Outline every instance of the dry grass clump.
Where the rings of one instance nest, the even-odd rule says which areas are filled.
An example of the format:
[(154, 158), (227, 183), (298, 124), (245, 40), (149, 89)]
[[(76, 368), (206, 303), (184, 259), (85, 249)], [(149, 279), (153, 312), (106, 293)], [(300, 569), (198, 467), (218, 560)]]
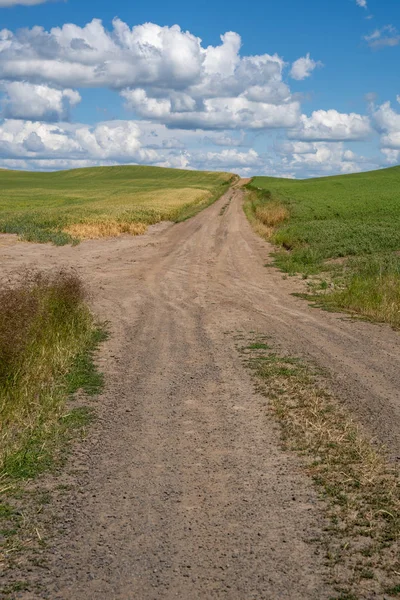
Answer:
[(266, 240), (270, 240), (272, 235), (274, 231), (272, 227), (269, 227), (260, 221), (258, 221), (254, 220), (252, 224), (253, 229), (254, 233), (255, 233)]
[(287, 448), (294, 450), (306, 458), (307, 470), (323, 493), (328, 503), (328, 514), (330, 521), (326, 542), (328, 563), (334, 566), (334, 584), (344, 592), (358, 598), (368, 598), (398, 585), (400, 568), (400, 480), (398, 470), (387, 462), (384, 452), (373, 444), (349, 415), (345, 408), (319, 385), (315, 373), (297, 359), (276, 354), (264, 343), (255, 343), (243, 350), (249, 355), (249, 364), (255, 371), (259, 384), (258, 389), (270, 399), (275, 414), (281, 423), (284, 443)]
[(281, 203), (271, 198), (271, 195), (266, 192), (259, 192), (247, 189), (244, 207), (245, 213), (255, 233), (268, 241), (271, 239), (277, 227), (282, 223), (289, 218), (290, 214), (288, 209)]
[(255, 215), (258, 220), (269, 228), (273, 228), (284, 221), (290, 217), (289, 212), (287, 208), (282, 205), (275, 203), (268, 203), (268, 204), (257, 206), (255, 210)]
[(273, 228), (266, 225), (260, 221), (254, 220), (252, 223), (252, 227), (254, 232), (261, 237), (268, 241), (270, 240), (274, 230)]
[(79, 277), (73, 272), (59, 271), (54, 273), (26, 273), (17, 281), (7, 283), (0, 289), (0, 468), (7, 468), (8, 461), (20, 453), (18, 460), (21, 466), (30, 460), (39, 460), (36, 450), (32, 451), (31, 442), (40, 439), (48, 428), (52, 427), (60, 414), (63, 388), (61, 380), (66, 374), (73, 359), (83, 348), (92, 334), (92, 318), (85, 302), (85, 289)]
[(98, 239), (108, 237), (116, 237), (123, 234), (136, 235), (142, 235), (147, 229), (147, 225), (139, 222), (121, 222), (114, 220), (109, 220), (105, 221), (83, 222), (70, 225), (63, 230), (73, 237), (81, 240), (86, 239)]

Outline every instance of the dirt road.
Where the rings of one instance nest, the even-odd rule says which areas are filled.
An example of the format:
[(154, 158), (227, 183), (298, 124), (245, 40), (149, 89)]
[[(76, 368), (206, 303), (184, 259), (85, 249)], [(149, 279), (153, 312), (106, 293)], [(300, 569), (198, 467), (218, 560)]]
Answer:
[(237, 335), (254, 331), (272, 336), (276, 343), (294, 354), (312, 358), (332, 375), (332, 384), (366, 426), (379, 439), (387, 443), (394, 458), (400, 457), (400, 336), (386, 327), (347, 320), (344, 316), (318, 311), (290, 294), (299, 284), (264, 265), (268, 258), (269, 246), (253, 234), (241, 209), (242, 190), (231, 190), (218, 202), (189, 221), (176, 225), (163, 224), (144, 237), (85, 242), (76, 248), (21, 244), (0, 246), (0, 260), (7, 271), (31, 264), (37, 266), (74, 265), (89, 283), (97, 313), (111, 321), (113, 335), (102, 350), (101, 363), (107, 377), (107, 391), (98, 401), (99, 420), (72, 458), (68, 476), (74, 488), (59, 501), (57, 518), (64, 533), (51, 542), (50, 569), (33, 574), (45, 587), (43, 594), (19, 596), (69, 600), (241, 599), (327, 599), (333, 596), (318, 547), (310, 543), (323, 525), (319, 502), (297, 459), (279, 448), (279, 434), (265, 407), (266, 398), (258, 395), (236, 349)]

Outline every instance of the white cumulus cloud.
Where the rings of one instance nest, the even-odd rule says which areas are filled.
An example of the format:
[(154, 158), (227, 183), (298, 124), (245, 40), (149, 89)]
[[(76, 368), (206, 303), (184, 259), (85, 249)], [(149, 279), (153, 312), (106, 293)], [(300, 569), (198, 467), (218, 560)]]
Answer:
[(380, 141), (382, 150), (387, 158), (392, 158), (398, 155), (391, 151), (396, 151), (400, 150), (400, 114), (393, 109), (390, 102), (387, 102), (376, 108), (373, 114), (373, 118), (374, 126), (381, 135)]
[(154, 150), (143, 148), (140, 140), (141, 132), (137, 124), (132, 121), (121, 121), (101, 122), (94, 126), (82, 124), (73, 125), (69, 124), (52, 124), (36, 121), (24, 121), (12, 119), (6, 119), (0, 126), (0, 153), (4, 156), (27, 159), (31, 158), (80, 160), (84, 159), (107, 160), (127, 160), (140, 162), (145, 161), (151, 162), (157, 159), (157, 154)]
[(398, 150), (390, 148), (382, 148), (381, 151), (385, 158), (385, 162), (390, 165), (393, 164), (398, 164), (400, 157), (400, 150)]
[(303, 80), (310, 76), (315, 69), (323, 64), (319, 61), (314, 61), (310, 56), (309, 52), (305, 57), (301, 57), (293, 63), (291, 68), (290, 75), (293, 79), (298, 80)]
[(204, 149), (204, 143), (211, 143), (214, 135), (218, 138), (227, 133), (219, 134), (211, 133), (209, 138), (202, 131), (171, 130), (161, 124), (155, 124), (149, 121), (105, 121), (92, 126), (81, 124), (62, 123), (52, 124), (43, 122), (6, 119), (0, 126), (0, 166), (5, 168), (50, 170), (88, 166), (120, 164), (151, 164), (160, 166), (190, 169), (197, 168), (211, 170), (228, 170), (245, 173), (247, 168), (254, 172), (263, 167), (263, 158), (253, 149), (226, 148), (216, 151)]
[(345, 114), (332, 109), (327, 111), (323, 110), (314, 111), (310, 117), (302, 114), (299, 126), (288, 132), (288, 138), (307, 141), (338, 141), (361, 140), (367, 138), (371, 132), (371, 128), (369, 118), (355, 113)]
[(300, 105), (296, 100), (278, 105), (269, 103), (249, 101), (244, 94), (237, 97), (206, 98), (193, 110), (175, 111), (169, 98), (151, 98), (143, 88), (134, 90), (125, 90), (121, 94), (127, 101), (127, 107), (134, 111), (140, 117), (153, 119), (173, 127), (186, 129), (240, 129), (244, 128), (253, 129), (293, 127), (297, 124), (300, 116)]
[(343, 142), (315, 142), (293, 141), (284, 141), (276, 144), (276, 151), (282, 158), (282, 164), (288, 171), (296, 174), (296, 176), (318, 176), (329, 175), (335, 173), (352, 173), (379, 167), (378, 165), (347, 148)]
[(4, 79), (24, 80), (34, 83), (42, 82), (63, 87), (108, 87), (116, 89), (137, 85), (156, 85), (162, 87), (180, 88), (198, 80), (204, 60), (204, 51), (201, 47), (201, 40), (188, 32), (183, 32), (179, 26), (163, 27), (150, 23), (129, 28), (127, 24), (118, 19), (114, 19), (112, 31), (106, 30), (99, 19), (94, 19), (83, 28), (71, 23), (45, 31), (42, 27), (21, 30), (14, 34), (7, 30), (0, 31), (0, 77)]
[[(71, 23), (45, 31), (41, 26), (14, 33), (5, 29), (0, 32), (0, 80), (35, 85), (44, 85), (55, 90), (91, 87), (106, 87), (120, 91), (128, 106), (143, 118), (150, 118), (174, 127), (216, 129), (248, 127), (252, 129), (293, 127), (300, 115), (299, 102), (293, 99), (289, 88), (283, 80), (284, 61), (277, 55), (268, 54), (244, 56), (240, 55), (241, 39), (236, 32), (228, 32), (221, 36), (221, 44), (203, 47), (201, 39), (175, 25), (171, 27), (164, 27), (151, 23), (130, 27), (119, 19), (114, 19), (111, 31), (107, 30), (99, 19), (94, 19), (83, 27)], [(318, 64), (306, 56), (303, 71), (310, 72)], [(34, 117), (27, 109), (26, 118)], [(9, 116), (16, 116), (10, 107)], [(22, 116), (22, 106), (17, 115)]]
[(57, 121), (68, 119), (70, 108), (81, 102), (81, 96), (77, 91), (70, 89), (58, 90), (42, 84), (40, 85), (31, 84), (26, 82), (15, 81), (13, 82), (5, 82), (2, 89), (5, 94), (3, 102), (3, 116), (11, 118), (33, 120)]

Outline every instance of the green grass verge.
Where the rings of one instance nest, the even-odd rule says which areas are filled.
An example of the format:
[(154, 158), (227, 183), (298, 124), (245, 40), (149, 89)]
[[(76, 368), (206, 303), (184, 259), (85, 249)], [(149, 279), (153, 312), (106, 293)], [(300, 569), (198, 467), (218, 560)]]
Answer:
[(350, 259), (342, 270), (333, 274), (333, 284), (329, 285), (324, 278), (316, 284), (311, 283), (310, 287), (311, 293), (304, 296), (312, 300), (315, 304), (332, 311), (345, 311), (355, 316), (378, 322), (388, 323), (396, 328), (400, 328), (400, 261), (398, 257), (391, 255), (374, 256)]
[(0, 185), (2, 192), (0, 202), (0, 232), (17, 234), (25, 241), (50, 242), (59, 245), (74, 243), (84, 237), (100, 237), (127, 232), (142, 233), (146, 226), (165, 220), (180, 221), (192, 216), (218, 198), (237, 177), (231, 174), (220, 172), (206, 172), (136, 166), (117, 166), (90, 168), (48, 173), (0, 170)]
[(93, 359), (100, 342), (106, 339), (107, 333), (104, 327), (95, 327), (82, 349), (72, 361), (70, 366), (66, 373), (52, 382), (52, 410), (47, 412), (48, 406), (43, 412), (35, 427), (29, 427), (27, 431), (22, 432), (17, 448), (4, 453), (0, 475), (5, 483), (31, 479), (44, 472), (61, 466), (66, 456), (69, 441), (84, 431), (94, 417), (93, 409), (89, 406), (74, 407), (67, 404), (67, 400), (76, 392), (81, 389), (87, 396), (94, 396), (100, 393), (104, 384), (104, 375), (98, 371)]
[(299, 359), (274, 350), (273, 345), (264, 337), (252, 336), (248, 338), (238, 337), (238, 347), (246, 364), (254, 373), (256, 390), (268, 398), (271, 412), (281, 425), (283, 448), (296, 452), (302, 459), (305, 471), (313, 480), (324, 501), (320, 508), (326, 510), (327, 526), (319, 542), (325, 549), (326, 564), (332, 567), (331, 583), (338, 590), (338, 598), (356, 598), (385, 597), (385, 592), (399, 589), (400, 567), (400, 481), (398, 469), (387, 461), (384, 451), (371, 441), (352, 418), (342, 403), (324, 388), (322, 374)]
[(0, 469), (3, 479), (27, 479), (49, 468), (57, 452), (62, 449), (65, 436), (69, 430), (87, 421), (91, 412), (81, 408), (70, 410), (66, 408), (66, 399), (79, 388), (90, 394), (98, 393), (102, 385), (102, 377), (97, 371), (93, 363), (93, 352), (105, 335), (103, 331), (97, 328), (85, 301), (85, 291), (81, 281), (74, 273), (63, 271), (51, 274), (26, 274), (20, 282), (0, 290), (0, 413), (1, 427), (0, 450)]
[(274, 256), (276, 265), (289, 274), (301, 274), (305, 277), (321, 274), (332, 284), (319, 287), (324, 292), (318, 300), (320, 304), (333, 309), (345, 310), (371, 319), (389, 323), (396, 327), (400, 326), (400, 255), (400, 229), (398, 225), (400, 217), (399, 187), (400, 183), (400, 166), (373, 172), (300, 181), (262, 177), (255, 177), (249, 185), (250, 194), (244, 207), (256, 230), (263, 226), (256, 214), (259, 206), (280, 205), (287, 210), (288, 217), (265, 231), (265, 237), (274, 243), (278, 249)]

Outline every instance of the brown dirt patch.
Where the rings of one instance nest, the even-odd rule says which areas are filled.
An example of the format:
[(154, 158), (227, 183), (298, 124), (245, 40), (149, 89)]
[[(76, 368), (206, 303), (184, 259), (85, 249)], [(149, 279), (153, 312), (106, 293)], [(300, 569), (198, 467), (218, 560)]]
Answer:
[(18, 236), (14, 234), (1, 234), (0, 232), (0, 247), (9, 246), (11, 246), (17, 244), (19, 240), (18, 241)]

